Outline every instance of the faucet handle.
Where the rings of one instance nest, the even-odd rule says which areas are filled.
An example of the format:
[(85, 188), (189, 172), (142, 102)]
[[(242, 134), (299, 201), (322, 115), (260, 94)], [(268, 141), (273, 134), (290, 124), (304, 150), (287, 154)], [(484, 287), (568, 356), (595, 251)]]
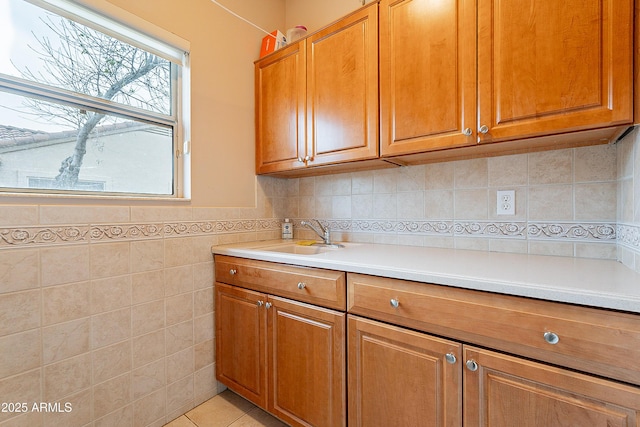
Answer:
[(320, 221), (316, 219), (317, 220), (315, 220), (318, 225), (322, 231), (322, 232), (326, 234), (329, 230), (328, 225), (327, 227), (323, 226), (323, 225)]
[(318, 219), (314, 219), (321, 231), (322, 232), (325, 243), (329, 243), (330, 241), (330, 229), (328, 225), (325, 227)]
[(323, 226), (321, 222), (316, 219), (312, 220), (317, 224), (317, 228), (311, 221), (304, 221), (306, 220), (301, 221), (301, 226), (307, 226), (313, 230), (320, 238), (322, 238), (325, 244), (331, 244), (330, 234), (330, 230), (328, 226), (327, 227)]

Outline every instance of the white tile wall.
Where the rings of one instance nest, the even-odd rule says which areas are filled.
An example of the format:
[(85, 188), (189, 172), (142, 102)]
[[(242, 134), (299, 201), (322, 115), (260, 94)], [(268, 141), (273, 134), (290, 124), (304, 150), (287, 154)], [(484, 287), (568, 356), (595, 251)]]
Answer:
[(617, 145), (617, 241), (618, 245), (617, 258), (627, 266), (640, 272), (640, 134), (637, 128)]
[(70, 414), (38, 413), (0, 413), (0, 426), (160, 426), (218, 393), (214, 366), (213, 263), (210, 246), (218, 243), (279, 237), (280, 221), (270, 194), (287, 195), (288, 185), (269, 178), (261, 179), (258, 209), (226, 209), (178, 207), (129, 207), (0, 205), (0, 394), (2, 402), (69, 402), (73, 408)]

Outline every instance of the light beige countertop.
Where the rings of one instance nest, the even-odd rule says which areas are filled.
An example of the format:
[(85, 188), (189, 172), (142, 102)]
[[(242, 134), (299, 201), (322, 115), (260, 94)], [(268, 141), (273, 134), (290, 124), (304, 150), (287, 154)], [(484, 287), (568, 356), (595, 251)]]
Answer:
[[(327, 249), (317, 254), (297, 254), (277, 251), (281, 249), (296, 250), (295, 240), (272, 240), (213, 246), (211, 253), (296, 265), (345, 271), (484, 291), (640, 313), (640, 275), (616, 261), (595, 259), (491, 252), (395, 245), (346, 243), (343, 249)], [(299, 246), (303, 252), (316, 247)]]

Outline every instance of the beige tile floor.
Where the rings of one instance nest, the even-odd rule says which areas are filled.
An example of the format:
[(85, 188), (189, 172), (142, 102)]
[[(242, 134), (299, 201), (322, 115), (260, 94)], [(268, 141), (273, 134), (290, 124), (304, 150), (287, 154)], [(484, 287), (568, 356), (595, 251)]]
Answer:
[(230, 391), (226, 390), (188, 412), (170, 423), (165, 425), (165, 427), (287, 427), (284, 423)]

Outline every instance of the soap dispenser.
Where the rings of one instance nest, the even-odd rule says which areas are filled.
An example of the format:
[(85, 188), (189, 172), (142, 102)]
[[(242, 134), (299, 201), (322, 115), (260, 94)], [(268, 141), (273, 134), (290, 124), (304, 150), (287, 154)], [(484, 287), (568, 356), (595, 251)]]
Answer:
[(282, 224), (282, 239), (292, 239), (293, 237), (293, 225), (288, 218), (285, 218), (283, 223)]

